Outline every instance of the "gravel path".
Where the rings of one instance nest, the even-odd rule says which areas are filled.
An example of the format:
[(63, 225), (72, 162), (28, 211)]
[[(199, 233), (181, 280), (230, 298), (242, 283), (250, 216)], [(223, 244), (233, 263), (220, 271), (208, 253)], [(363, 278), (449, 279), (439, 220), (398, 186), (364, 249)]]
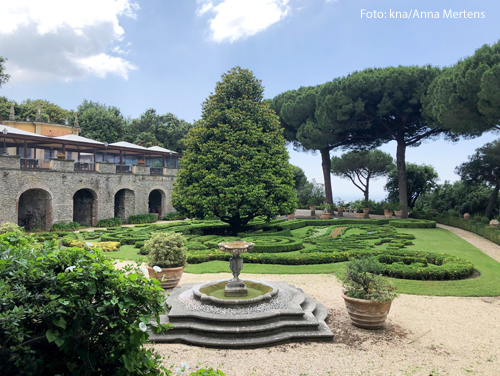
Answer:
[[(334, 343), (295, 343), (260, 349), (244, 350), (217, 350), (177, 344), (158, 344), (153, 347), (165, 358), (164, 365), (168, 368), (173, 366), (174, 371), (183, 361), (191, 366), (190, 371), (205, 367), (218, 367), (229, 376), (280, 376), (365, 375), (420, 375), (424, 376), (461, 375), (500, 375), (500, 297), (477, 298), (420, 296), (403, 294), (394, 302), (384, 329), (377, 331), (370, 331), (357, 328), (351, 324), (340, 295), (341, 284), (334, 274), (312, 275), (259, 275), (242, 273), (243, 278), (271, 281), (283, 280), (300, 288), (327, 307), (330, 313), (328, 323), (335, 335)], [(463, 238), (500, 262), (500, 246), (469, 232), (447, 226), (439, 225)], [(196, 275), (185, 273), (182, 278), (183, 283), (230, 278), (230, 273)]]

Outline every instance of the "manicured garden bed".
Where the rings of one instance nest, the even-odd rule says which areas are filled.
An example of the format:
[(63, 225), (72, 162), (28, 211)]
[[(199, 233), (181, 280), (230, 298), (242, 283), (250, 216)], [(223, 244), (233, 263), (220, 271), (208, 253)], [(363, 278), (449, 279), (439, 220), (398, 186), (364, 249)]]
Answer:
[(297, 220), (289, 221), (277, 220), (267, 223), (262, 220), (256, 220), (241, 230), (236, 237), (229, 236), (229, 226), (219, 221), (187, 221), (129, 227), (112, 228), (76, 234), (63, 234), (63, 244), (68, 245), (74, 240), (120, 242), (121, 246), (119, 252), (108, 252), (109, 257), (139, 261), (145, 259), (139, 253), (144, 241), (148, 239), (152, 232), (161, 231), (182, 232), (187, 239), (189, 265), (185, 271), (189, 273), (206, 273), (227, 272), (230, 255), (217, 249), (217, 244), (223, 241), (241, 239), (255, 243), (254, 250), (242, 256), (245, 262), (244, 273), (275, 274), (309, 274), (334, 273), (342, 278), (345, 262), (352, 258), (375, 255), (384, 268), (384, 274), (392, 279), (402, 293), (437, 295), (480, 296), (500, 295), (500, 268), (500, 264), (457, 236), (447, 231), (435, 228), (435, 222), (423, 220), (367, 220), (337, 219), (333, 220)]

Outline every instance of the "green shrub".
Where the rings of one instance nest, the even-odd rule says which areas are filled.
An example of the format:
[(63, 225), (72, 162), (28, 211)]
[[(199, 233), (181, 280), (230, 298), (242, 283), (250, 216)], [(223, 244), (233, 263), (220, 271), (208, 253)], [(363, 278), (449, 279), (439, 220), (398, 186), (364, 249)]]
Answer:
[(187, 249), (184, 245), (185, 239), (180, 233), (166, 233), (158, 232), (152, 234), (150, 240), (146, 241), (144, 247), (147, 254), (148, 263), (150, 267), (157, 266), (161, 268), (169, 268), (185, 266), (187, 265)]
[(420, 219), (422, 220), (416, 219), (402, 219), (398, 220), (391, 220), (388, 225), (398, 228), (434, 228), (436, 227), (436, 223), (435, 221)]
[[(156, 280), (143, 277), (143, 273), (130, 266), (120, 270), (114, 269), (113, 260), (106, 258), (100, 250), (87, 251), (78, 248), (58, 249), (54, 242), (37, 243), (31, 238), (9, 233), (0, 236), (0, 304), (2, 308), (0, 324), (0, 362), (3, 375), (163, 375), (171, 373), (161, 366), (161, 358), (151, 350), (143, 347), (149, 337), (147, 327), (156, 333), (167, 328), (159, 322), (159, 315), (164, 313), (164, 293)], [(156, 327), (148, 324), (153, 316)]]
[(169, 213), (168, 213), (162, 218), (167, 221), (178, 220), (182, 220), (186, 217), (176, 212), (171, 212)]
[(375, 301), (385, 303), (393, 300), (399, 295), (396, 293), (397, 287), (393, 286), (391, 282), (380, 275), (383, 269), (379, 262), (372, 255), (371, 257), (361, 258), (350, 261), (346, 269), (346, 275), (343, 284), (346, 296), (353, 298)]
[(484, 225), (489, 225), (490, 220), (489, 219), (489, 218), (483, 216), (482, 218), (481, 216), (481, 223), (486, 224)]
[(107, 227), (105, 228), (112, 227), (117, 227), (122, 225), (122, 219), (118, 217), (114, 217), (116, 218), (103, 219), (99, 220), (97, 224), (97, 227)]
[(135, 241), (134, 248), (142, 248), (144, 245), (145, 241), (137, 241), (136, 243)]
[(7, 222), (0, 225), (0, 236), (1, 234), (10, 233), (15, 233), (20, 234), (23, 232), (23, 228), (14, 223), (8, 222)]
[(474, 216), (473, 219), (475, 221), (480, 222), (481, 220), (481, 216)]
[(62, 231), (72, 231), (76, 230), (80, 227), (79, 223), (75, 222), (71, 222), (68, 224), (63, 223), (65, 222), (59, 222), (53, 224), (50, 229), (51, 232)]
[(127, 223), (132, 224), (137, 224), (152, 223), (157, 222), (158, 218), (155, 214), (149, 213), (151, 214), (142, 214), (129, 216)]
[(74, 241), (78, 239), (76, 233), (71, 233), (69, 234), (68, 234), (63, 237), (62, 237), (61, 241), (64, 246), (69, 247), (72, 241)]
[(226, 376), (223, 372), (219, 370), (220, 369), (215, 370), (211, 367), (207, 369), (201, 369), (195, 372), (190, 373), (189, 376)]

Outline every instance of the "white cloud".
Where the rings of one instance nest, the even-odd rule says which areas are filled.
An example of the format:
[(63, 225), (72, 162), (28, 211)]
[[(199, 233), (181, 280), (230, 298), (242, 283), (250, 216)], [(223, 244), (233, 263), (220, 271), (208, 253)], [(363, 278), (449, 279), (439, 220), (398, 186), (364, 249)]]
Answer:
[(117, 75), (127, 79), (130, 71), (136, 68), (131, 62), (111, 54), (123, 54), (124, 50), (120, 46), (123, 42), (125, 32), (119, 23), (119, 17), (130, 17), (135, 19), (139, 6), (129, 0), (17, 0), (13, 2), (0, 1), (0, 13), (2, 17), (0, 24), (0, 47), (1, 55), (8, 58), (6, 68), (11, 77), (9, 84), (25, 82), (58, 80), (69, 81), (90, 76), (105, 78), (108, 74)]
[(284, 18), (290, 13), (289, 0), (202, 0), (198, 0), (199, 6), (197, 11), (198, 15), (202, 15), (208, 12), (212, 12), (216, 15), (209, 20), (209, 24), (211, 32), (211, 38), (217, 42), (234, 42), (238, 40), (255, 34), (266, 29)]

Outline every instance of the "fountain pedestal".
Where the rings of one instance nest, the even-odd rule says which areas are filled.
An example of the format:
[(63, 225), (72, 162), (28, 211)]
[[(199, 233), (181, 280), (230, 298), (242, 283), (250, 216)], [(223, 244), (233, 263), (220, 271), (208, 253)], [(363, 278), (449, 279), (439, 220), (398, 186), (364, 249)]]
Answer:
[(233, 275), (233, 279), (229, 280), (226, 286), (224, 295), (227, 297), (243, 297), (248, 295), (247, 287), (243, 281), (238, 278), (243, 266), (243, 260), (239, 255), (252, 250), (254, 244), (250, 242), (238, 241), (233, 241), (231, 242), (218, 243), (219, 250), (233, 254), (230, 260), (230, 268)]

